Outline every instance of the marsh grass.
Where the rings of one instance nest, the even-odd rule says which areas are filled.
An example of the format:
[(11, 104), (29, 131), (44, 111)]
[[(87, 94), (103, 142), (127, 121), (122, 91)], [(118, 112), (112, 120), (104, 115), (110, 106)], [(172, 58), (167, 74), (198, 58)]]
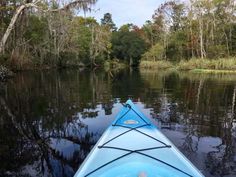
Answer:
[(182, 70), (194, 70), (199, 72), (203, 72), (205, 71), (209, 72), (216, 71), (220, 72), (221, 70), (236, 71), (236, 58), (229, 58), (211, 59), (198, 59), (194, 58), (187, 61), (180, 61), (177, 67), (177, 69)]

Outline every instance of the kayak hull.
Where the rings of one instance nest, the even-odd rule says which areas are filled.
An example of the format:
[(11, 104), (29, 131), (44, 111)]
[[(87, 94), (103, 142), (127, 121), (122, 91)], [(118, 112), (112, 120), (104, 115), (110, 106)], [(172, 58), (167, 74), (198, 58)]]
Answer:
[(83, 177), (87, 176), (96, 177), (110, 177), (114, 176), (127, 177), (169, 177), (190, 176), (199, 177), (203, 176), (199, 170), (162, 134), (160, 130), (155, 127), (134, 105), (131, 100), (128, 100), (125, 107), (121, 111), (113, 123), (105, 132), (83, 163), (75, 175), (75, 177)]

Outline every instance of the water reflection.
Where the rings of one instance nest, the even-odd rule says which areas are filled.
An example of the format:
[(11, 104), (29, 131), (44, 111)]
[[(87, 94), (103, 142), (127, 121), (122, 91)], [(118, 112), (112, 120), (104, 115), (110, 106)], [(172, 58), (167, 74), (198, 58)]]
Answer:
[(161, 72), (128, 70), (112, 74), (101, 71), (62, 70), (58, 71), (28, 72), (20, 73), (6, 84), (0, 86), (0, 159), (1, 163), (0, 170), (0, 176), (72, 176), (103, 132), (114, 119), (121, 107), (120, 102), (124, 102), (128, 97), (132, 97), (139, 107), (158, 127), (162, 128), (163, 133), (207, 176), (236, 176), (236, 150), (235, 146), (236, 130), (235, 112), (236, 86), (236, 75), (214, 75), (168, 72)]

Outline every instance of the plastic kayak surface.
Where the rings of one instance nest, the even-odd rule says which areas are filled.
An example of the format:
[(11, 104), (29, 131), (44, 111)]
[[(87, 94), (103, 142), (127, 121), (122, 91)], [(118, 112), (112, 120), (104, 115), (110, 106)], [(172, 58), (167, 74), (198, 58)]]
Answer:
[(134, 105), (131, 100), (128, 100), (112, 124), (104, 133), (85, 160), (75, 175), (75, 177), (153, 177), (189, 177), (187, 176), (199, 177), (203, 176), (199, 170), (163, 135), (160, 130), (155, 127)]

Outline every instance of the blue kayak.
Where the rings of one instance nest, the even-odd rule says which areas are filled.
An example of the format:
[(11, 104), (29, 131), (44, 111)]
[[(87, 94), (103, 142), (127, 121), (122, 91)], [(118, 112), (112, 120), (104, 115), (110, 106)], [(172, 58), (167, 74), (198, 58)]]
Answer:
[(128, 100), (112, 124), (105, 132), (84, 161), (75, 175), (75, 177), (148, 177), (204, 177), (201, 173), (156, 127), (137, 109), (131, 100)]

